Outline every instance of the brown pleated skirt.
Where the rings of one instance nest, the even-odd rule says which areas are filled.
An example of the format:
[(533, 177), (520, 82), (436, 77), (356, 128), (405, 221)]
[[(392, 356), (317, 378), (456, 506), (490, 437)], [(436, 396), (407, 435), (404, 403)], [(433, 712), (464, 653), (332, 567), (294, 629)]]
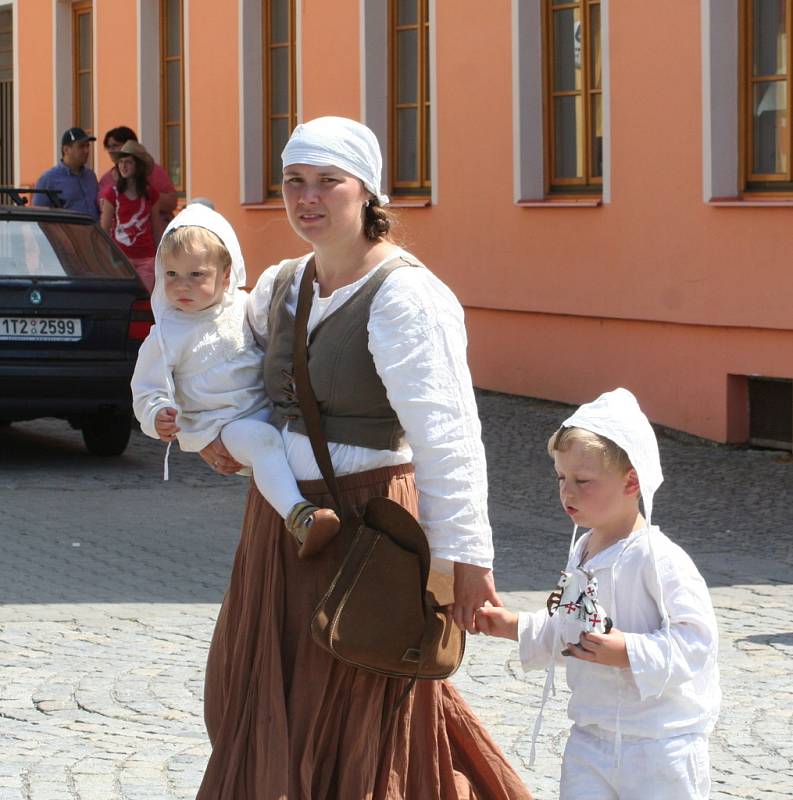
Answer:
[[(295, 542), (281, 520), (252, 484), (230, 582), (220, 611), (208, 658), (205, 689), (205, 720), (213, 750), (196, 800), (531, 800), (529, 792), (458, 692), (446, 681), (419, 681), (392, 721), (392, 708), (407, 684), (404, 680), (383, 677), (339, 663), (313, 642), (308, 628), (312, 613), (333, 576), (345, 543), (340, 541), (312, 560), (299, 561)], [(339, 478), (343, 506), (360, 509), (371, 496), (388, 496), (417, 514), (417, 494), (411, 467), (398, 467), (373, 470)], [(305, 496), (319, 505), (333, 504), (321, 480), (301, 483)]]

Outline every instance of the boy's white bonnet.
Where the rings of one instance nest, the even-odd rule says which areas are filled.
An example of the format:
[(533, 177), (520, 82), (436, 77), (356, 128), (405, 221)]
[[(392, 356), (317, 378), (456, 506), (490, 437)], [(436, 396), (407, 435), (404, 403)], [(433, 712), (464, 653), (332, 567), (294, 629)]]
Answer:
[(325, 116), (297, 125), (290, 137), (282, 153), (282, 164), (284, 169), (293, 164), (306, 164), (314, 166), (334, 166), (344, 170), (361, 180), (367, 190), (377, 197), (381, 206), (389, 203), (389, 197), (381, 192), (382, 157), (378, 141), (374, 133), (366, 126), (354, 120), (333, 116)]
[(659, 451), (655, 434), (646, 415), (642, 412), (634, 395), (626, 389), (618, 388), (600, 395), (595, 401), (583, 405), (571, 416), (562, 423), (562, 427), (573, 428), (582, 428), (611, 440), (625, 451), (638, 475), (646, 522), (650, 526), (654, 494), (663, 482)]

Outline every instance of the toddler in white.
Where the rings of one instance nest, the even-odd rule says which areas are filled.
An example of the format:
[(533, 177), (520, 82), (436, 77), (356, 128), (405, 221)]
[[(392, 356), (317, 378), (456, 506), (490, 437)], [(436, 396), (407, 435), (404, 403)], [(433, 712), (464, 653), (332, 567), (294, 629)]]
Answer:
[(288, 464), (280, 432), (267, 422), (272, 408), (263, 388), (263, 353), (256, 343), (247, 321), (247, 294), (244, 290), (245, 270), (239, 242), (230, 224), (218, 213), (202, 204), (190, 204), (171, 221), (157, 249), (152, 307), (155, 323), (140, 350), (132, 381), (133, 407), (144, 433), (170, 443), (177, 439), (182, 450), (200, 452), (218, 437), (236, 462), (252, 469), (254, 480), (261, 494), (285, 520), (287, 528), (300, 542), (299, 556), (308, 557), (319, 551), (339, 530), (339, 519), (332, 509), (320, 509), (303, 498)]
[[(717, 660), (717, 626), (707, 586), (689, 556), (651, 523), (653, 496), (663, 479), (655, 434), (631, 392), (618, 388), (579, 408), (550, 439), (548, 449), (554, 461), (562, 506), (575, 524), (566, 573), (595, 577), (601, 610), (614, 622), (608, 631), (595, 628), (586, 613), (566, 614), (558, 590), (542, 611), (518, 614), (487, 605), (477, 612), (477, 625), (482, 632), (517, 640), (523, 669), (549, 668), (543, 703), (552, 685), (554, 665), (565, 663), (570, 696), (567, 713), (573, 723), (563, 758), (560, 800), (627, 800), (643, 796), (655, 800), (705, 800), (710, 791), (708, 737), (718, 716), (720, 693)], [(578, 525), (591, 528), (576, 541)]]

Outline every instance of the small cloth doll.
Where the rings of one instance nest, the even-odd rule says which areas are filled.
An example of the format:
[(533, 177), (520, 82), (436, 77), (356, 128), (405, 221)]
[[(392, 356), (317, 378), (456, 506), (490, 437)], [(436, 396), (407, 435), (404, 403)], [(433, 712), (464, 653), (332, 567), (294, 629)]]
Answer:
[(565, 645), (572, 642), (578, 642), (581, 632), (592, 632), (607, 633), (611, 630), (612, 622), (598, 600), (598, 581), (592, 572), (578, 568), (570, 572), (562, 571), (556, 587), (547, 600), (547, 608), (550, 617), (557, 611), (563, 616), (559, 627), (561, 642), (564, 647), (561, 655), (570, 655)]

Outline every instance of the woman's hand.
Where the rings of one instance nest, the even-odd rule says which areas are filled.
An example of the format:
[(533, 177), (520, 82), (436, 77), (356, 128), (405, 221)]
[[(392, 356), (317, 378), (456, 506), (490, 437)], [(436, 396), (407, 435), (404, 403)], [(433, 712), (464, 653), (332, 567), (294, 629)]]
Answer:
[(630, 664), (624, 634), (613, 626), (607, 635), (595, 632), (581, 634), (577, 644), (568, 644), (569, 655), (578, 659), (613, 667), (622, 668), (628, 668)]
[(232, 457), (222, 442), (221, 438), (219, 435), (215, 440), (200, 451), (199, 454), (204, 461), (216, 472), (223, 475), (231, 475), (237, 473), (243, 466)]
[(493, 606), (502, 607), (502, 603), (496, 592), (492, 569), (455, 561), (454, 568), (454, 593), (453, 616), (455, 624), (461, 629), (473, 634), (478, 632), (475, 619), (475, 612), (488, 602)]

